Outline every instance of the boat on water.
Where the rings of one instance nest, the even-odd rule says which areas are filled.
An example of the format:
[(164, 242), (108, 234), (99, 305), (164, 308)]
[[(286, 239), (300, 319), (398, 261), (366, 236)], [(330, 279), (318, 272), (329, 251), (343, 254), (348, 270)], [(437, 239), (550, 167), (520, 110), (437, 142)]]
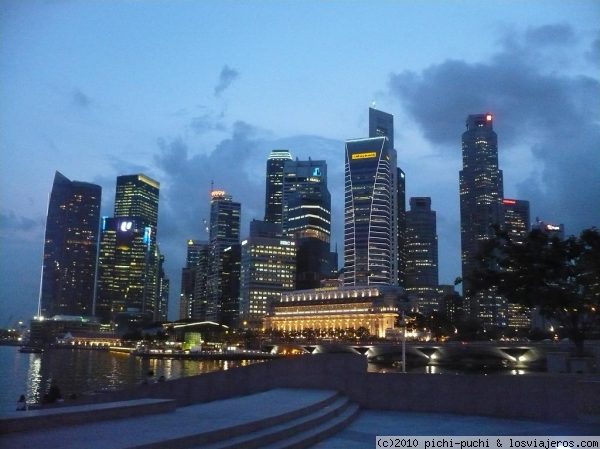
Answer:
[(43, 351), (43, 349), (39, 347), (27, 346), (22, 346), (19, 350), (19, 352), (24, 353), (42, 353)]

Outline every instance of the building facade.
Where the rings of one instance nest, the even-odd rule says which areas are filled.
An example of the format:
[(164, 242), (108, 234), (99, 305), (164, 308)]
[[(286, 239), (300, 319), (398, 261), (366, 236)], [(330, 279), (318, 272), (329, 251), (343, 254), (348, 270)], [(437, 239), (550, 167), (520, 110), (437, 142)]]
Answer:
[(503, 214), (504, 218), (503, 227), (514, 243), (523, 243), (530, 231), (530, 210), (529, 201), (504, 198), (502, 201)]
[(296, 244), (294, 240), (273, 236), (266, 236), (251, 231), (250, 237), (241, 243), (241, 308), (244, 327), (255, 329), (261, 329), (263, 319), (271, 309), (272, 305), (281, 299), (282, 292), (295, 290), (296, 266)]
[(410, 201), (410, 210), (406, 212), (406, 273), (405, 288), (408, 294), (415, 296), (420, 311), (426, 313), (439, 310), (438, 277), (438, 242), (436, 226), (436, 212), (431, 209), (431, 197), (412, 197)]
[(282, 214), (283, 220), (283, 234), (289, 238), (294, 238), (296, 242), (297, 255), (296, 272), (296, 285), (299, 289), (319, 287), (320, 281), (330, 275), (331, 198), (327, 185), (327, 166), (325, 161), (309, 161), (285, 161), (283, 176)]
[(463, 287), (465, 303), (471, 317), (479, 318), (485, 326), (506, 326), (507, 322), (506, 300), (492, 291), (475, 293), (469, 279), (477, 265), (477, 255), (482, 243), (495, 235), (494, 226), (502, 226), (504, 219), (502, 206), (503, 190), (503, 176), (498, 164), (497, 136), (493, 129), (493, 114), (468, 115), (466, 122), (466, 130), (462, 135), (462, 157), (463, 167), (459, 175), (461, 231), (461, 252)]
[[(210, 250), (208, 271), (206, 282), (207, 291), (205, 319), (232, 327), (231, 292), (235, 287), (233, 283), (237, 282), (239, 292), (239, 267), (237, 279), (231, 279), (231, 275), (236, 273), (235, 265), (240, 263), (239, 258), (241, 204), (233, 201), (231, 196), (222, 190), (211, 190), (211, 209), (209, 235)], [(237, 254), (239, 260), (233, 260)]]
[[(208, 261), (209, 247), (208, 242), (190, 239), (187, 241), (186, 260), (185, 268), (182, 267), (180, 300), (179, 319), (200, 319), (199, 315), (194, 316), (195, 304), (195, 299), (200, 297), (195, 295), (196, 289), (196, 280), (199, 270), (198, 268), (201, 264), (203, 268), (204, 286), (206, 285), (206, 270), (208, 266)], [(206, 288), (204, 288), (204, 295), (206, 298)]]
[(370, 335), (382, 338), (386, 336), (386, 329), (393, 329), (396, 325), (400, 310), (399, 296), (401, 291), (398, 287), (382, 285), (358, 286), (329, 287), (289, 292), (284, 292), (279, 302), (275, 303), (272, 311), (265, 319), (264, 323), (265, 329), (287, 332), (301, 332), (309, 329), (317, 333), (324, 331), (348, 331), (366, 327)]
[(274, 149), (267, 160), (266, 171), (265, 212), (264, 221), (281, 225), (282, 223), (282, 205), (283, 183), (283, 169), (286, 161), (291, 161), (292, 157), (289, 150), (281, 149)]
[(101, 199), (101, 187), (94, 184), (70, 180), (60, 173), (56, 171), (49, 200), (46, 223), (44, 251), (38, 316), (50, 317), (56, 315), (82, 315), (91, 316), (94, 312), (94, 292)]
[(160, 257), (157, 245), (157, 232), (160, 183), (142, 174), (118, 176), (115, 198), (114, 217), (106, 217), (102, 218), (96, 312), (103, 322), (114, 320), (117, 314), (131, 313), (141, 315), (150, 320), (159, 320), (161, 303), (159, 281)]
[(397, 241), (398, 237), (397, 214), (396, 155), (386, 136), (351, 140), (346, 141), (345, 162), (345, 201), (344, 224), (344, 285), (352, 286), (380, 284), (383, 285), (396, 285), (398, 280), (398, 270)]

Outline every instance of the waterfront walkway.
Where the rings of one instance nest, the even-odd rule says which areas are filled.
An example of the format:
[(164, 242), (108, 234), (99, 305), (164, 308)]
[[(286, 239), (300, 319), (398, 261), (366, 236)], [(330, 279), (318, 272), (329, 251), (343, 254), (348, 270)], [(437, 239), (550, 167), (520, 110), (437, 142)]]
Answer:
[[(22, 449), (49, 447), (60, 449), (134, 449), (167, 448), (171, 449), (228, 448), (267, 448), (312, 447), (316, 449), (359, 449), (375, 447), (375, 436), (381, 435), (597, 435), (597, 425), (580, 423), (556, 423), (447, 414), (365, 410), (359, 412), (358, 407), (336, 391), (303, 389), (276, 389), (246, 396), (154, 412), (143, 416), (135, 416), (143, 411), (132, 404), (130, 415), (113, 419), (98, 415), (99, 421), (91, 418), (85, 423), (71, 424), (67, 418), (64, 422), (57, 420), (53, 428), (12, 432), (0, 436), (0, 448)], [(69, 407), (9, 414), (18, 418), (30, 414), (36, 419), (44, 419), (44, 413), (52, 413), (54, 417), (69, 413)], [(108, 404), (95, 404), (76, 408), (103, 411), (108, 410)]]

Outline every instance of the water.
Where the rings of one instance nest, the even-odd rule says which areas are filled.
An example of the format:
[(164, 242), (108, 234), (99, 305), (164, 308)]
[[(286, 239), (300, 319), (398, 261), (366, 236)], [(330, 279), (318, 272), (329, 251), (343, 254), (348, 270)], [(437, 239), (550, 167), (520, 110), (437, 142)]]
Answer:
[(17, 400), (21, 394), (25, 395), (29, 404), (39, 403), (53, 381), (59, 386), (63, 397), (67, 398), (73, 394), (77, 395), (88, 394), (104, 390), (113, 390), (140, 383), (144, 380), (149, 370), (153, 370), (156, 378), (164, 376), (167, 380), (248, 365), (250, 361), (149, 359), (132, 356), (128, 354), (104, 351), (65, 349), (51, 349), (39, 354), (20, 353), (16, 346), (0, 346), (0, 412), (15, 411)]

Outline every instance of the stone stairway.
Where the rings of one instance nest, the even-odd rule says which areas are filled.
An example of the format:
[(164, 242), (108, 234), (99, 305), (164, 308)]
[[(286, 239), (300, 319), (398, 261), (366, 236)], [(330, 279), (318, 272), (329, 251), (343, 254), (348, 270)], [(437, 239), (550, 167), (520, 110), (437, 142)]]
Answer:
[[(33, 427), (0, 436), (0, 447), (13, 449), (39, 447), (51, 447), (59, 449), (152, 449), (167, 448), (171, 449), (280, 448), (307, 448), (340, 431), (356, 417), (359, 407), (337, 392), (328, 390), (294, 389), (276, 389), (256, 394), (184, 407), (162, 413), (144, 414), (143, 403), (133, 404), (121, 403), (118, 407), (127, 407), (127, 417), (122, 414), (112, 419), (100, 414), (101, 420), (93, 419), (93, 407), (105, 410), (111, 407), (106, 404), (84, 406), (89, 417), (87, 422), (70, 423), (60, 419), (58, 409), (52, 411), (53, 419), (62, 424), (55, 427), (40, 429)], [(29, 412), (19, 412), (24, 420)], [(74, 414), (66, 410), (72, 407), (64, 407), (65, 413)]]

